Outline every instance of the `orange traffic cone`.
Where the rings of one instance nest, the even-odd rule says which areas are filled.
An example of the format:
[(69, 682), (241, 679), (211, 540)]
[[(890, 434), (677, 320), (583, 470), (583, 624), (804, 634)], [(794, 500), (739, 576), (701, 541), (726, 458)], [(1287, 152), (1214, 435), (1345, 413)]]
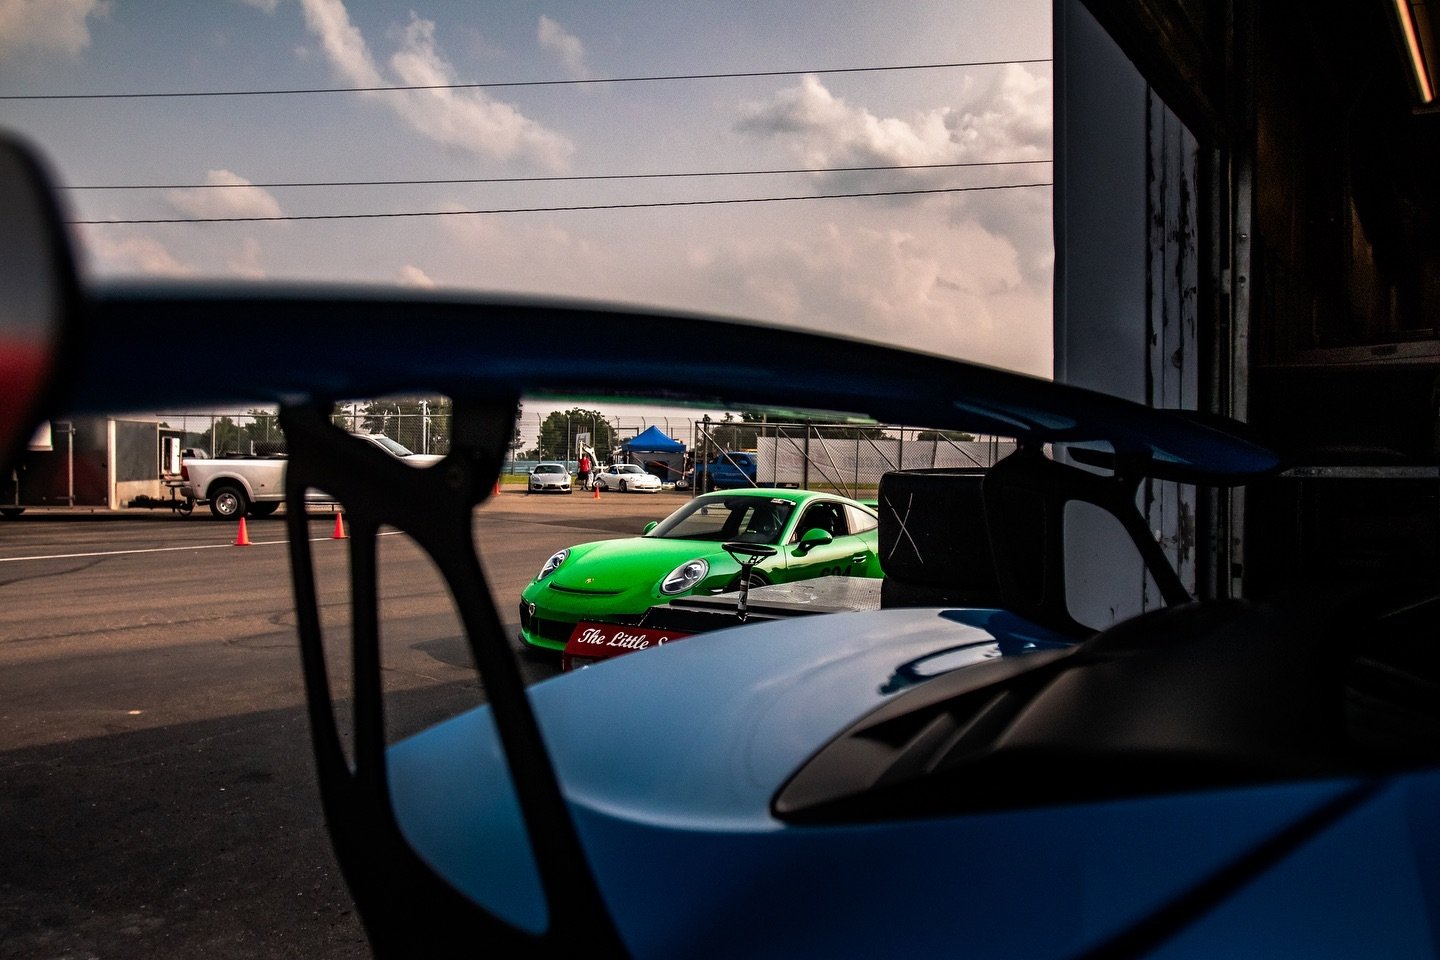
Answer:
[(592, 487), (592, 498), (597, 500), (600, 499), (600, 488), (598, 484), (594, 484)]
[(501, 484), (499, 479), (497, 479), (494, 486), (494, 495), (498, 496), (501, 492)]
[(347, 537), (343, 523), (343, 513), (336, 512), (335, 522), (332, 539), (346, 539)]
[(247, 525), (245, 516), (241, 516), (239, 522), (238, 535), (233, 545), (240, 546), (247, 546), (251, 545), (248, 535)]

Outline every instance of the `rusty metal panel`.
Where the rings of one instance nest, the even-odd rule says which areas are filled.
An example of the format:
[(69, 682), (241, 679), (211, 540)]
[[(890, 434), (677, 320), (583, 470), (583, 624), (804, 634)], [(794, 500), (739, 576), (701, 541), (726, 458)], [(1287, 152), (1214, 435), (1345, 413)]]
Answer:
[[(1147, 228), (1148, 232), (1145, 403), (1156, 408), (1195, 409), (1199, 407), (1198, 305), (1200, 266), (1197, 170), (1198, 148), (1197, 140), (1152, 89), (1147, 102)], [(1196, 591), (1196, 488), (1150, 480), (1142, 491), (1145, 515), (1188, 591)], [(1145, 607), (1160, 605), (1158, 599), (1147, 594), (1154, 587), (1147, 581)]]

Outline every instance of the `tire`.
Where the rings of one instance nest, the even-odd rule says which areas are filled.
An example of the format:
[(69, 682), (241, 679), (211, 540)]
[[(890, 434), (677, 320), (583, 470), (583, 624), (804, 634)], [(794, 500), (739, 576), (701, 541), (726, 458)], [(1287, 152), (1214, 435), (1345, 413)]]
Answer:
[(250, 515), (258, 518), (267, 517), (275, 513), (281, 505), (279, 501), (265, 501), (251, 504), (249, 509)]
[(238, 519), (246, 514), (250, 508), (249, 501), (242, 489), (234, 485), (226, 484), (215, 488), (210, 493), (210, 510), (215, 518), (223, 520)]
[(21, 515), (24, 511), (24, 507), (13, 507), (0, 508), (0, 515), (7, 519), (13, 519)]
[(620, 494), (627, 492), (627, 484), (625, 480), (620, 480), (618, 485)]
[[(749, 577), (749, 589), (753, 590), (759, 587), (771, 585), (771, 582), (765, 574), (757, 570), (751, 570)], [(730, 593), (741, 590), (741, 577), (737, 574), (727, 589)]]
[(883, 569), (882, 606), (994, 606), (1000, 604), (1000, 587), (990, 541), (981, 489), (984, 473), (963, 468), (888, 472), (882, 476), (879, 486), (878, 551)]

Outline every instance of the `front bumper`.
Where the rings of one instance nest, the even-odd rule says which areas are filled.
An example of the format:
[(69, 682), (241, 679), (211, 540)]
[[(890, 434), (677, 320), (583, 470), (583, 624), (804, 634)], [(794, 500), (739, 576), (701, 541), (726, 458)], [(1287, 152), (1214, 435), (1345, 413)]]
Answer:
[(583, 618), (610, 623), (638, 625), (644, 614), (607, 614), (588, 617), (565, 614), (560, 616), (572, 616), (569, 620), (545, 615), (553, 611), (538, 611), (534, 604), (522, 599), (519, 606), (521, 640), (529, 647), (559, 652), (563, 651), (576, 624)]

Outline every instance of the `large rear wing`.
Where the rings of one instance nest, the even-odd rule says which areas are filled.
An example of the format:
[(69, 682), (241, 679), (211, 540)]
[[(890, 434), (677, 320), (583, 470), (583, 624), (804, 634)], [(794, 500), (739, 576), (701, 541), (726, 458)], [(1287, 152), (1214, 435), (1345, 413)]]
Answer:
[[(588, 956), (624, 953), (577, 834), (471, 537), (471, 513), (495, 488), (520, 396), (591, 396), (844, 413), (892, 422), (1016, 437), (1022, 452), (993, 470), (994, 514), (1021, 529), (1061, 497), (1079, 497), (1113, 509), (1134, 495), (1134, 479), (1149, 475), (1205, 484), (1234, 485), (1277, 468), (1276, 456), (1225, 426), (1022, 375), (901, 349), (716, 317), (678, 315), (605, 305), (324, 288), (187, 287), (114, 288), (95, 294), (84, 305), (91, 321), (68, 409), (80, 411), (257, 402), (278, 403), (290, 448), (287, 494), (295, 598), (314, 749), (326, 817), (336, 852), (378, 954), (421, 956), (492, 947), (503, 953), (545, 947), (583, 948)], [(545, 896), (548, 925), (543, 933), (526, 932), (465, 898), (416, 854), (398, 828), (387, 788), (377, 598), (377, 535), (383, 525), (404, 531), (433, 558), (456, 604), (494, 716)], [(327, 678), (305, 512), (306, 494), (314, 488), (335, 497), (350, 521), (354, 762), (347, 761)], [(455, 412), (451, 452), (431, 468), (413, 469), (330, 423), (329, 408), (338, 399), (438, 390), (453, 397)], [(200, 323), (241, 327), (270, 348), (257, 360), (197, 369), (184, 342), (146, 336), (157, 328), (188, 328)], [(1018, 597), (1049, 576), (1054, 554), (1018, 544), (997, 554), (1005, 597)], [(1114, 467), (1109, 478), (1056, 474), (1040, 452), (1046, 444), (1076, 444)], [(744, 342), (745, 350), (693, 355), (693, 343)], [(628, 393), (597, 391), (597, 385), (636, 384)], [(1049, 594), (1040, 590), (1040, 610), (1050, 610)], [(1176, 585), (1160, 575), (1168, 598)]]

